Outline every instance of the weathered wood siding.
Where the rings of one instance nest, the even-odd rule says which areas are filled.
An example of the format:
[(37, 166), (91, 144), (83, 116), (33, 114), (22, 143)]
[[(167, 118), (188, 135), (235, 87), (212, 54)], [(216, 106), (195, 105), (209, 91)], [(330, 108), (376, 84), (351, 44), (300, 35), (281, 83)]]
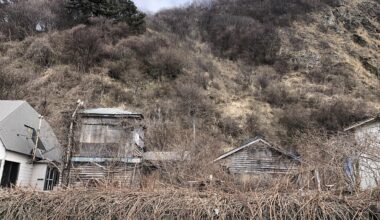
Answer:
[(141, 123), (142, 118), (130, 117), (126, 116), (98, 115), (94, 116), (90, 115), (82, 115), (81, 120), (76, 130), (76, 146), (74, 156), (88, 159), (103, 158), (114, 158), (113, 162), (81, 162), (73, 161), (70, 173), (70, 186), (83, 186), (88, 187), (100, 185), (109, 185), (123, 187), (139, 186), (140, 178), (140, 169), (139, 164), (123, 162), (122, 158), (137, 158), (141, 157), (143, 142), (144, 129)]
[(140, 169), (139, 165), (126, 164), (110, 165), (105, 164), (85, 163), (75, 163), (71, 169), (70, 175), (71, 183), (70, 181), (71, 186), (76, 187), (82, 186), (87, 187), (102, 185), (110, 185), (120, 187), (124, 187), (139, 186), (140, 180)]
[(82, 117), (81, 122), (77, 130), (76, 135), (78, 141), (76, 150), (73, 155), (88, 157), (128, 157), (135, 156), (136, 151), (140, 150), (140, 148), (144, 147), (143, 140), (144, 135), (142, 126), (137, 118), (123, 118), (117, 117), (113, 118), (101, 117)]
[(233, 154), (223, 160), (223, 165), (226, 166), (231, 173), (246, 173), (257, 174), (265, 172), (266, 173), (285, 173), (293, 171), (297, 166), (296, 162), (292, 159), (269, 147), (262, 143), (258, 143), (252, 145)]

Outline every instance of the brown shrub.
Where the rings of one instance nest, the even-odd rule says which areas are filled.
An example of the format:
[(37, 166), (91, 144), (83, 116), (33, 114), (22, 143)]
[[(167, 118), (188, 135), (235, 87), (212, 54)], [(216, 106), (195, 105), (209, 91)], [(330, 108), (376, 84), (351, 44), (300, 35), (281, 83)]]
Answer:
[(102, 40), (103, 35), (101, 31), (95, 27), (88, 27), (84, 25), (79, 25), (66, 32), (61, 36), (62, 40), (58, 48), (61, 52), (62, 59), (66, 62), (71, 63), (76, 65), (79, 70), (83, 71), (87, 71), (91, 67), (100, 62), (103, 51), (104, 43), (103, 38)]
[(163, 77), (174, 79), (179, 75), (183, 73), (183, 68), (184, 70), (186, 56), (184, 52), (180, 50), (171, 48), (161, 48), (156, 53), (152, 54), (152, 56), (148, 61), (147, 74), (156, 79)]
[(38, 38), (30, 45), (25, 54), (25, 57), (31, 60), (35, 63), (43, 67), (46, 67), (51, 65), (54, 61), (54, 55), (55, 55), (51, 46), (49, 42), (44, 38)]
[(290, 136), (294, 136), (300, 132), (304, 132), (312, 126), (312, 122), (310, 120), (311, 115), (311, 111), (310, 110), (305, 108), (301, 105), (297, 104), (287, 107), (282, 114), (279, 120), (280, 123), (285, 126), (287, 130), (287, 134)]
[(246, 116), (245, 129), (245, 133), (250, 137), (263, 136), (267, 136), (268, 134), (267, 127), (265, 127), (260, 119), (260, 115), (259, 117), (256, 112), (252, 111), (252, 113), (251, 113)]
[(204, 29), (204, 37), (213, 47), (214, 52), (220, 56), (233, 60), (241, 59), (247, 62), (259, 64), (262, 63), (273, 64), (280, 46), (277, 31), (274, 27), (269, 24), (267, 25), (263, 25), (259, 22), (249, 17), (240, 15), (238, 16), (227, 15), (215, 15), (211, 17), (207, 17), (208, 21), (204, 21), (205, 26), (201, 29)]
[(127, 38), (129, 39), (122, 40), (117, 44), (115, 49), (117, 58), (121, 58), (125, 56), (126, 55), (128, 55), (129, 51), (133, 51), (139, 59), (140, 58), (145, 62), (147, 61), (144, 61), (150, 57), (150, 56), (161, 48), (165, 48), (169, 46), (168, 40), (162, 37), (157, 36), (148, 34), (144, 34), (146, 35), (138, 36), (134, 36)]
[(22, 86), (30, 80), (30, 78), (27, 74), (23, 74), (19, 72), (6, 72), (6, 70), (0, 69), (0, 99), (22, 99), (25, 95), (25, 91)]
[(341, 129), (345, 126), (347, 126), (355, 122), (363, 119), (367, 117), (371, 113), (366, 103), (362, 100), (355, 100), (347, 98), (335, 98), (328, 102), (320, 103), (320, 107), (312, 112), (312, 119), (316, 121), (320, 126), (330, 131), (336, 131)]
[(239, 125), (234, 119), (230, 117), (225, 117), (227, 118), (220, 119), (218, 123), (218, 125), (222, 132), (226, 135), (235, 138), (239, 137), (243, 132)]
[(276, 82), (271, 84), (267, 87), (267, 88), (263, 90), (262, 95), (263, 95), (263, 99), (272, 105), (279, 107), (282, 107), (295, 101), (297, 97), (293, 97), (289, 92), (289, 88), (281, 83), (280, 82)]
[(31, 0), (29, 1), (15, 1), (10, 4), (5, 5), (0, 11), (0, 31), (6, 36), (8, 40), (21, 40), (28, 36), (34, 35), (39, 32), (46, 32), (55, 29), (63, 23), (64, 23), (67, 18), (69, 18), (65, 12), (64, 1), (58, 0)]
[(199, 117), (203, 118), (208, 111), (210, 106), (209, 106), (205, 103), (203, 95), (195, 84), (179, 84), (177, 85), (176, 86), (176, 94), (178, 99), (177, 104), (177, 108), (179, 112), (180, 115), (195, 117)]
[(278, 77), (275, 70), (272, 67), (268, 66), (263, 66), (256, 69), (255, 82), (257, 86), (261, 89), (266, 89), (274, 80), (278, 78)]

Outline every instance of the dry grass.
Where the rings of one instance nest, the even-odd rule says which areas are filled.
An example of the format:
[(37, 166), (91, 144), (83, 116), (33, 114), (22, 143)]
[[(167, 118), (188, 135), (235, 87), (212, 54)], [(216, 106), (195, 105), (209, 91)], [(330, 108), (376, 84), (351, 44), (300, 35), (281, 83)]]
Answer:
[(0, 195), (0, 218), (5, 219), (360, 219), (367, 218), (370, 214), (370, 203), (377, 199), (367, 194), (352, 196), (338, 196), (327, 193), (307, 193), (281, 194), (272, 192), (260, 193), (236, 193), (232, 194), (216, 191), (201, 192), (189, 190), (168, 190), (151, 192), (139, 191), (127, 191), (103, 190), (91, 191), (90, 190), (73, 190), (52, 192), (48, 193), (18, 190), (2, 191)]

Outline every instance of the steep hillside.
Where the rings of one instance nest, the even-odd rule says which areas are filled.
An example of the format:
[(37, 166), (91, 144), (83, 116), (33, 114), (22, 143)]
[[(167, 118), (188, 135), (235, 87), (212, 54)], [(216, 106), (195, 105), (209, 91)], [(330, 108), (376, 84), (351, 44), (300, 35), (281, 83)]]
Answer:
[[(242, 0), (219, 0), (204, 4), (195, 4), (185, 8), (169, 10), (147, 17), (147, 30), (143, 33), (132, 32), (127, 24), (111, 22), (103, 18), (94, 18), (88, 23), (32, 34), (21, 40), (15, 40), (3, 30), (0, 36), (0, 99), (26, 99), (51, 122), (64, 145), (66, 140), (67, 113), (73, 110), (77, 99), (85, 100), (86, 107), (105, 106), (123, 107), (140, 111), (146, 116), (148, 147), (166, 149), (195, 147), (201, 152), (207, 151), (216, 152), (255, 135), (264, 135), (274, 142), (290, 145), (299, 132), (303, 133), (316, 129), (332, 132), (339, 131), (342, 127), (380, 111), (380, 3), (376, 0), (334, 1), (314, 1), (307, 3), (300, 0), (289, 1), (269, 0), (262, 1)], [(194, 146), (193, 125), (196, 131)]]

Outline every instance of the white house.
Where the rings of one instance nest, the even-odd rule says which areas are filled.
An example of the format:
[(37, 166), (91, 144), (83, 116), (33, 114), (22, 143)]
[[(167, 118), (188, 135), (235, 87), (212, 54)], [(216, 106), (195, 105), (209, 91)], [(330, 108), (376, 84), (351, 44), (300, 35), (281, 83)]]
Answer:
[(357, 123), (345, 129), (345, 131), (353, 133), (357, 144), (358, 169), (359, 173), (360, 189), (372, 189), (380, 184), (380, 115)]
[(59, 177), (58, 165), (61, 160), (61, 152), (59, 143), (53, 131), (47, 122), (25, 101), (10, 101), (0, 100), (0, 187), (10, 187), (14, 186), (21, 187), (28, 187), (40, 190), (51, 190), (58, 183)]

